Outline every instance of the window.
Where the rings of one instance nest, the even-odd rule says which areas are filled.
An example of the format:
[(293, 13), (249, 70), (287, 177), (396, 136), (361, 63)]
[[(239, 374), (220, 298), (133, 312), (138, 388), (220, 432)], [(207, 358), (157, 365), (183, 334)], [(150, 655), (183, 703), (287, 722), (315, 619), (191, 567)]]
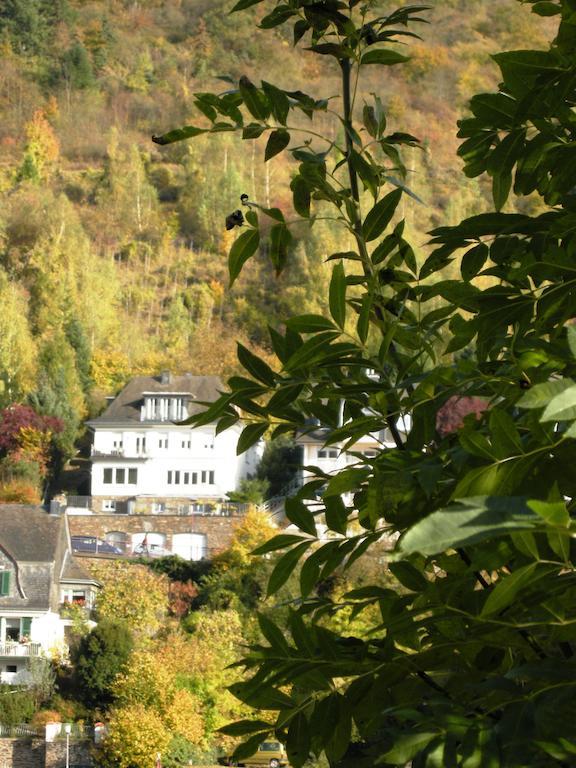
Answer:
[(30, 638), (32, 619), (31, 617), (22, 617), (20, 620), (20, 636), (28, 639)]
[(112, 468), (104, 468), (103, 473), (103, 480), (104, 484), (112, 484), (113, 480), (113, 472)]
[(6, 672), (9, 673), (16, 673), (18, 672), (18, 668), (17, 665), (6, 665)]
[(191, 475), (191, 483), (193, 484), (197, 484), (198, 482), (198, 473), (196, 472), (192, 472)]
[(125, 477), (126, 473), (124, 468), (117, 468), (116, 471), (116, 484), (124, 484), (125, 482)]
[(172, 484), (172, 479), (173, 473), (172, 471), (168, 471), (167, 476), (167, 482), (168, 484)]
[(318, 458), (337, 458), (338, 456), (338, 451), (335, 449), (319, 449), (317, 454)]
[(130, 468), (128, 471), (128, 483), (131, 484), (137, 484), (137, 475), (138, 471), (137, 468)]
[(73, 590), (72, 595), (72, 603), (77, 604), (84, 605), (86, 601), (86, 595), (85, 591), (81, 590)]
[(215, 472), (213, 471), (209, 471), (209, 481), (208, 479), (209, 484), (213, 485), (215, 482)]
[(168, 437), (159, 437), (159, 448), (167, 449), (168, 447)]
[(174, 474), (174, 482), (175, 484), (179, 484), (180, 482), (180, 471), (175, 471)]
[(0, 572), (0, 595), (3, 596), (9, 595), (10, 591), (10, 571), (5, 570)]
[(116, 510), (116, 504), (115, 500), (104, 499), (102, 503), (102, 510), (105, 511), (115, 512)]
[(202, 471), (201, 474), (201, 483), (204, 484), (206, 483), (207, 477), (207, 471)]
[(144, 453), (146, 450), (146, 436), (136, 437), (136, 449), (137, 453)]
[(189, 484), (189, 479), (190, 475), (189, 472), (184, 472), (183, 477), (183, 482), (185, 485)]

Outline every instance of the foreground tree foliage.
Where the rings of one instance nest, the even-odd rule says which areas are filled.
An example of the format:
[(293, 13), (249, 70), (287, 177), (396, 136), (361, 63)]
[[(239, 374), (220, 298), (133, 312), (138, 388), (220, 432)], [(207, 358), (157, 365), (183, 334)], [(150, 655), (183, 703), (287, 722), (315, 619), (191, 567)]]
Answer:
[[(240, 346), (239, 358), (249, 375), (229, 380), (229, 392), (194, 421), (197, 425), (218, 418), (222, 430), (248, 414), (240, 446), (245, 448), (271, 428), (275, 436), (327, 426), (326, 443), (347, 450), (359, 436), (385, 429), (395, 445), (370, 458), (357, 454), (354, 466), (307, 483), (286, 505), (287, 516), (300, 532), (277, 535), (256, 552), (285, 551), (269, 577), (268, 592), (273, 596), (301, 561), (301, 602), (290, 611), (287, 630), (261, 616), (260, 627), (267, 644), (254, 646), (241, 664), (253, 675), (231, 688), (241, 702), (277, 714), (272, 730), (267, 719), (238, 721), (223, 732), (248, 738), (235, 754), (241, 760), (271, 731), (287, 743), (290, 762), (297, 768), (312, 754), (325, 752), (331, 765), (381, 766), (544, 767), (575, 764), (576, 728), (572, 714), (575, 673), (574, 466), (576, 459), (576, 330), (569, 324), (574, 314), (575, 197), (574, 86), (576, 71), (576, 0), (527, 1), (536, 15), (559, 18), (558, 34), (548, 50), (505, 52), (494, 57), (503, 79), (498, 92), (476, 95), (470, 103), (472, 115), (459, 124), (466, 175), (490, 177), (495, 210), (431, 232), (433, 249), (422, 263), (403, 236), (400, 204), (410, 202), (400, 147), (418, 145), (409, 133), (387, 133), (383, 103), (373, 94), (361, 106), (356, 85), (365, 67), (397, 65), (406, 59), (400, 47), (426, 7), (405, 5), (384, 15), (372, 0), (291, 0), (272, 4), (259, 23), (265, 29), (293, 23), (294, 41), (337, 63), (342, 75), (341, 101), (320, 99), (245, 78), (224, 94), (198, 94), (195, 102), (210, 124), (185, 127), (155, 139), (164, 144), (209, 132), (237, 131), (247, 140), (268, 133), (265, 159), (288, 150), (299, 165), (290, 185), (299, 221), (329, 216), (342, 231), (342, 250), (329, 256), (334, 263), (329, 293), (330, 316), (304, 315), (287, 318), (285, 333), (270, 332), (280, 370), (274, 370)], [(268, 253), (278, 273), (284, 268), (296, 220), (253, 203), (245, 214), (246, 226), (233, 244), (228, 262), (232, 282), (259, 247), (263, 219), (270, 234)], [(368, 585), (340, 597), (313, 594), (313, 586), (342, 566), (346, 568), (387, 537), (395, 543), (389, 566), (395, 586)], [(377, 607), (379, 617), (364, 634), (342, 636), (326, 627), (325, 618), (347, 611), (357, 615)], [(319, 136), (303, 121), (335, 109), (342, 129), (335, 138)], [(455, 429), (436, 428), (448, 421), (437, 414), (459, 402)], [(319, 518), (327, 524), (331, 538), (319, 542), (316, 527)], [(461, 419), (463, 397), (472, 397), (474, 415)], [(502, 211), (512, 191), (519, 199), (516, 213)], [(449, 281), (444, 276), (451, 261), (461, 272)], [(264, 1), (239, 0), (237, 11)], [(399, 428), (407, 415), (412, 421), (408, 433)]]

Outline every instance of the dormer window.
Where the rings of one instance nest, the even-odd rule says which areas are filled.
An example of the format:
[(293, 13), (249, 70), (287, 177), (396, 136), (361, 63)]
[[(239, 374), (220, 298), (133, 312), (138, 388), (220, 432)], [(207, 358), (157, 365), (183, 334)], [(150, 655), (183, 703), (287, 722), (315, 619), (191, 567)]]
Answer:
[(181, 421), (187, 417), (186, 403), (186, 399), (184, 395), (168, 394), (154, 395), (144, 393), (144, 404), (141, 410), (141, 421)]

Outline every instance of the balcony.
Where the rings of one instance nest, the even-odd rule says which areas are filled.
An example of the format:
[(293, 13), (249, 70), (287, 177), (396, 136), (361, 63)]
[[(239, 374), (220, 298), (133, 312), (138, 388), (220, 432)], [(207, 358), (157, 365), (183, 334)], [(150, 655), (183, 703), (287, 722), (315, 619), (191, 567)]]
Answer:
[(21, 658), (36, 657), (41, 655), (41, 643), (22, 643), (15, 641), (7, 641), (0, 644), (0, 658), (12, 658), (19, 657)]
[(55, 514), (61, 514), (65, 512), (80, 514), (131, 515), (178, 516), (224, 517), (244, 517), (250, 505), (215, 499), (176, 500), (135, 497), (123, 499), (83, 496), (63, 496), (53, 499), (50, 503), (50, 513)]

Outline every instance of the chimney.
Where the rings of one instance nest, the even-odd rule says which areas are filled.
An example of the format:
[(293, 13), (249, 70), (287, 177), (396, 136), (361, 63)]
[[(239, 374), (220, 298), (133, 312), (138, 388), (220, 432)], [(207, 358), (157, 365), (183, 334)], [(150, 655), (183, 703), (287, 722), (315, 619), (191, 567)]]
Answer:
[(162, 371), (160, 375), (160, 383), (164, 385), (169, 384), (170, 384), (171, 380), (171, 375), (170, 371)]

